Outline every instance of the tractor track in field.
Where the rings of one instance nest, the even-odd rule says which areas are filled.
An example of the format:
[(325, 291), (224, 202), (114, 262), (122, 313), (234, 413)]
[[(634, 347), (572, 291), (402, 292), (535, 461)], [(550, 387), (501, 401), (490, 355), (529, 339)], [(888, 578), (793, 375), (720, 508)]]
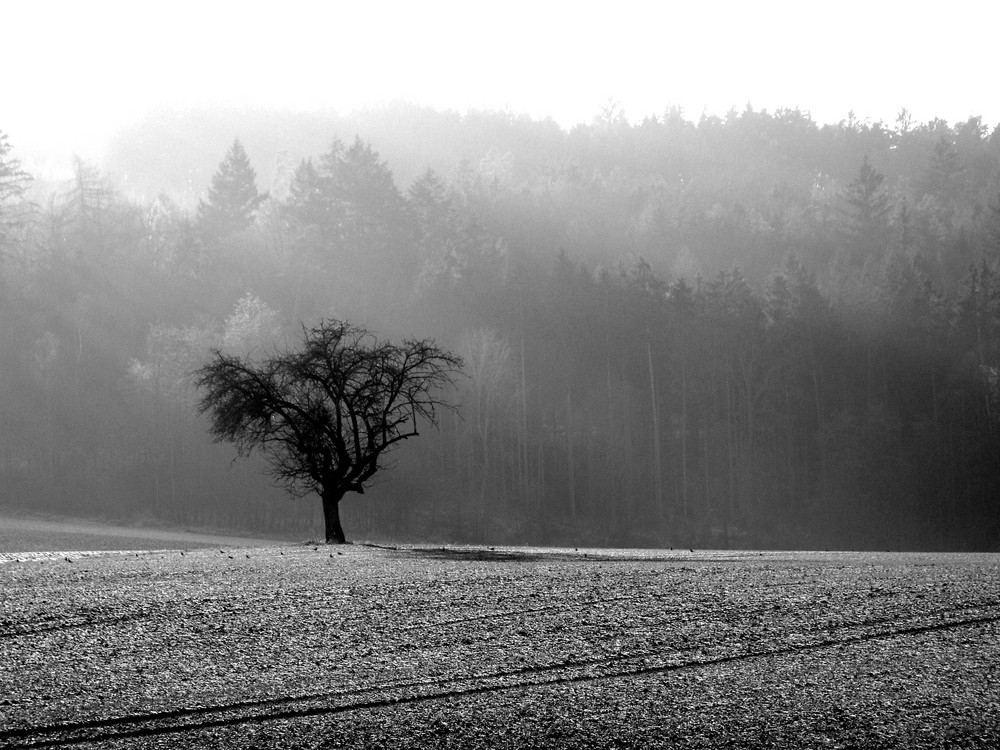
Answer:
[(463, 617), (427, 622), (414, 623), (397, 627), (401, 631), (421, 630), (433, 627), (445, 627), (489, 620), (499, 620), (546, 612), (565, 612), (612, 603), (658, 600), (665, 600), (673, 597), (668, 594), (653, 594), (645, 593), (636, 595), (605, 597), (574, 602), (570, 604), (565, 603), (496, 611)]
[[(1000, 602), (987, 600), (900, 618), (881, 618), (841, 623), (824, 628), (828, 636), (808, 640), (808, 633), (817, 627), (787, 633), (765, 645), (739, 644), (723, 653), (679, 660), (675, 657), (707, 650), (702, 644), (619, 654), (593, 659), (570, 659), (485, 673), (383, 683), (307, 694), (158, 712), (138, 713), (113, 718), (32, 726), (0, 732), (0, 748), (39, 748), (130, 740), (234, 726), (336, 714), (523, 689), (635, 677), (717, 666), (764, 658), (781, 657), (864, 643), (1000, 623)], [(833, 636), (829, 633), (868, 628), (866, 632)], [(935, 615), (938, 621), (926, 622)], [(883, 626), (871, 632), (872, 626)]]
[[(0, 639), (41, 635), (70, 629), (116, 625), (158, 617), (181, 614), (181, 607), (176, 603), (159, 605), (155, 611), (148, 609), (133, 613), (101, 617), (71, 616), (59, 618), (47, 617), (28, 620), (0, 622)], [(394, 627), (399, 633), (449, 627), (482, 621), (519, 618), (534, 614), (566, 612), (615, 603), (669, 600), (673, 598), (673, 594), (644, 593), (633, 595), (595, 598), (576, 602), (508, 609), (468, 616), (425, 622), (418, 622)], [(204, 604), (232, 603), (241, 599), (237, 596), (226, 596), (186, 603), (188, 609), (182, 613), (186, 617), (196, 616), (198, 607)], [(679, 612), (655, 624), (660, 625), (672, 624), (685, 619), (685, 612)], [(890, 623), (895, 618), (874, 618), (855, 624), (860, 626)], [(922, 612), (920, 616), (932, 616), (952, 611), (956, 608), (940, 608)], [(745, 612), (745, 608), (726, 608), (715, 609), (711, 614)], [(362, 615), (341, 619), (340, 624), (372, 619)], [(999, 600), (957, 608), (964, 609), (987, 606), (1000, 606)], [(809, 630), (827, 630), (834, 626), (816, 623)], [(707, 613), (701, 610), (702, 617)]]
[(146, 613), (93, 618), (66, 618), (52, 619), (46, 618), (16, 622), (9, 622), (0, 624), (0, 638), (14, 638), (48, 634), (78, 628), (82, 628), (114, 625), (141, 620), (150, 617)]
[[(548, 612), (566, 612), (609, 604), (636, 602), (669, 601), (675, 597), (672, 593), (646, 593), (604, 597), (554, 604), (506, 609), (467, 616), (395, 626), (395, 630), (402, 632), (419, 631), (431, 628), (447, 627), (489, 620), (501, 620)], [(147, 609), (136, 613), (88, 619), (84, 616), (48, 617), (17, 621), (0, 621), (0, 639), (48, 633), (75, 628), (118, 624), (177, 613), (180, 605), (163, 603), (153, 611)], [(188, 602), (185, 617), (197, 616), (199, 605), (244, 602), (240, 596), (234, 595)], [(368, 622), (373, 619), (370, 615), (362, 614), (340, 618), (339, 622), (341, 626), (358, 622)], [(413, 607), (407, 608), (411, 614), (423, 610), (441, 610), (441, 604), (433, 606)], [(338, 606), (325, 605), (314, 610), (320, 612), (327, 610), (338, 612)], [(683, 617), (679, 615), (666, 620), (672, 622)]]
[(240, 600), (236, 595), (189, 601), (161, 602), (143, 607), (134, 611), (111, 615), (102, 614), (94, 611), (58, 616), (46, 616), (17, 620), (10, 619), (0, 620), (0, 639), (39, 636), (68, 630), (94, 627), (111, 626), (153, 619), (170, 618), (189, 618), (198, 614), (197, 608), (209, 604), (227, 603)]

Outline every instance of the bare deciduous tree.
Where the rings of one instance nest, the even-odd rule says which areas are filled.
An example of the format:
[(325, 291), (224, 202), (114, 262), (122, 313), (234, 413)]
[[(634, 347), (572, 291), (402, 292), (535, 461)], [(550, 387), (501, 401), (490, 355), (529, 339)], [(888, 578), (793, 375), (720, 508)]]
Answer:
[(303, 332), (302, 347), (261, 359), (241, 358), (215, 350), (213, 360), (196, 371), (196, 385), (205, 392), (199, 403), (200, 412), (210, 414), (214, 438), (233, 442), (242, 457), (259, 448), (270, 460), (272, 475), (294, 495), (303, 496), (315, 491), (322, 499), (327, 544), (346, 542), (339, 515), (339, 502), (349, 492), (363, 493), (367, 482), (384, 466), (384, 457), (402, 441), (418, 434), (418, 421), (437, 426), (439, 410), (456, 408), (441, 396), (461, 369), (462, 359), (436, 346), (431, 340), (406, 340), (399, 344), (380, 341), (366, 329), (332, 319)]

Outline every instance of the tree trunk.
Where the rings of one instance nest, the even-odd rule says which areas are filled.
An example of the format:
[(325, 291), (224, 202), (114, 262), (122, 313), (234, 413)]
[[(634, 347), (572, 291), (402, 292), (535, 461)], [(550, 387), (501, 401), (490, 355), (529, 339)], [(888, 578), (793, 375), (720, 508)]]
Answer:
[(665, 520), (662, 489), (662, 475), (660, 431), (658, 404), (651, 347), (647, 332), (647, 354), (649, 371), (650, 393), (653, 428), (654, 491), (657, 517), (659, 524), (659, 532), (661, 536), (665, 531)]
[(343, 544), (347, 543), (341, 524), (339, 510), (339, 503), (345, 492), (329, 491), (321, 494), (325, 526), (325, 540), (327, 544)]
[(572, 521), (575, 523), (577, 519), (577, 510), (575, 480), (574, 469), (574, 444), (572, 430), (572, 405), (571, 390), (567, 390), (566, 403), (567, 407), (566, 426), (567, 456), (570, 512)]

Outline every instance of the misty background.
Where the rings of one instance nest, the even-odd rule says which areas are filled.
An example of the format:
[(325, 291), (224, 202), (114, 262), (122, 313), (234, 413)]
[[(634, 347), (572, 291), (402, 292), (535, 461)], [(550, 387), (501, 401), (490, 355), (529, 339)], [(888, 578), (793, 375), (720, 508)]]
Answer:
[(318, 502), (292, 501), (268, 485), (261, 462), (233, 463), (233, 448), (209, 443), (187, 375), (215, 347), (244, 354), (282, 345), (324, 315), (349, 318), (385, 336), (433, 337), (467, 359), (461, 416), (407, 444), (379, 488), (345, 503), (345, 526), (354, 537), (596, 544), (995, 549), (1000, 541), (1000, 505), (997, 501), (1000, 331), (996, 274), (1000, 242), (1000, 104), (993, 92), (998, 8), (977, 0), (955, 0), (944, 11), (897, 0), (812, 6), (778, 0), (700, 4), (623, 0), (611, 8), (564, 2), (461, 3), (236, 3), (37, 0), (5, 6), (0, 51), (0, 254), (0, 508), (306, 537), (320, 529)]
[(5, 142), (0, 210), (0, 504), (29, 511), (308, 537), (321, 527), (318, 499), (292, 500), (270, 486), (259, 460), (234, 463), (232, 446), (211, 444), (188, 375), (213, 348), (257, 353), (297, 340), (301, 325), (328, 316), (352, 319), (387, 337), (432, 337), (465, 358), (467, 374), (456, 395), (462, 413), (405, 445), (379, 487), (343, 503), (344, 525), (357, 538), (578, 544), (996, 549), (1000, 533), (1000, 283), (1000, 131), (980, 119), (917, 121), (904, 109), (890, 123), (846, 118), (824, 125), (798, 109), (757, 110), (750, 106), (692, 119), (677, 107), (635, 122), (611, 99), (589, 121), (570, 128), (506, 110), (456, 111), (409, 104), (366, 108), (347, 116), (250, 108), (162, 110), (118, 131), (99, 163), (76, 157), (63, 173), (30, 174), (13, 138)]

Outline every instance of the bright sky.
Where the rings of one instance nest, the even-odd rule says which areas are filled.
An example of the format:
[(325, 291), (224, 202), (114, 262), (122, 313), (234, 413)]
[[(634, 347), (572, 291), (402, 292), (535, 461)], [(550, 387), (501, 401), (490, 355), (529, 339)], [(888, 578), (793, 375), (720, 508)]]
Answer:
[(684, 2), (493, 0), (380, 2), (376, 0), (252, 2), (113, 0), (0, 0), (0, 126), (16, 150), (73, 150), (86, 156), (98, 156), (102, 142), (116, 129), (152, 109), (223, 103), (340, 111), (402, 99), (442, 109), (504, 108), (538, 117), (551, 116), (564, 127), (591, 120), (609, 98), (618, 101), (633, 122), (677, 104), (690, 120), (751, 104), (758, 109), (801, 108), (821, 123), (842, 121), (852, 109), (859, 118), (892, 123), (903, 106), (920, 122), (938, 116), (952, 123), (979, 114), (991, 128), (1000, 122), (996, 33), (1000, 25), (1000, 2), (952, 0), (944, 4), (893, 0), (786, 1), (778, 0), (691, 0)]

